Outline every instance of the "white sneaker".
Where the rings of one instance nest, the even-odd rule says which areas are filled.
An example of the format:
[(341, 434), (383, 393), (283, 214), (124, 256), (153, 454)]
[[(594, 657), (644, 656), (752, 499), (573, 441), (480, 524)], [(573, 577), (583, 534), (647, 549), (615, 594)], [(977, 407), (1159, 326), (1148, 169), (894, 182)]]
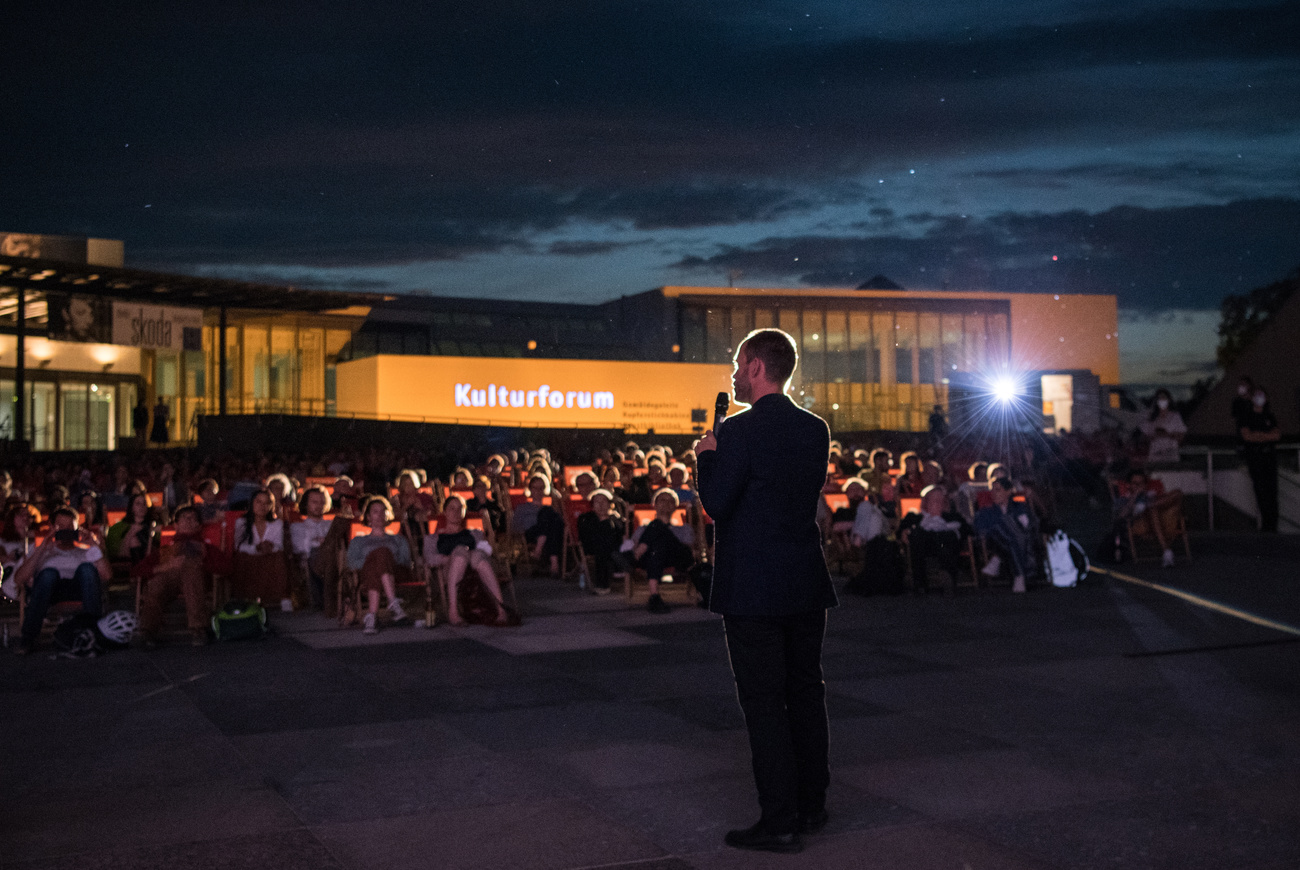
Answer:
[(282, 612), (293, 612), (294, 608), (292, 600), (288, 598), (281, 599), (280, 605)]
[(988, 577), (996, 577), (1000, 572), (1000, 557), (994, 554), (988, 561), (981, 571), (981, 574)]
[(392, 615), (393, 622), (398, 623), (405, 621), (407, 619), (407, 615), (403, 608), (400, 599), (393, 599), (387, 607)]
[(1175, 559), (1173, 551), (1170, 549), (1166, 549), (1163, 554), (1162, 561), (1162, 567), (1167, 568), (1173, 567), (1175, 564)]
[(1026, 593), (1026, 585), (1025, 578), (1021, 576), (1014, 577), (1012, 591), (1014, 593)]
[(378, 633), (376, 614), (367, 612), (364, 616), (363, 621), (363, 634), (369, 635), (373, 635)]

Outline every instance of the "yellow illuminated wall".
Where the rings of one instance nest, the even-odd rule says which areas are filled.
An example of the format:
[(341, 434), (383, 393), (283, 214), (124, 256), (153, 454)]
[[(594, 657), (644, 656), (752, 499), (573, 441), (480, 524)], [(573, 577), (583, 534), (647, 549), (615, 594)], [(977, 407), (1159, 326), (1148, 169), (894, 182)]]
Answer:
[(631, 432), (690, 433), (695, 429), (690, 416), (693, 409), (706, 410), (710, 423), (717, 392), (730, 390), (730, 365), (504, 358), (379, 355), (337, 365), (337, 404), (339, 416), (509, 426), (564, 428), (614, 428)]

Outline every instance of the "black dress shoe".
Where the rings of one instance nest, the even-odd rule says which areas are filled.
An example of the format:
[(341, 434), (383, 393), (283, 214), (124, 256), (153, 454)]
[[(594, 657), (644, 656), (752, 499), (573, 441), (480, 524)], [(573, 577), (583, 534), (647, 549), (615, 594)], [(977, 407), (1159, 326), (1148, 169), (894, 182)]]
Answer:
[(725, 845), (735, 848), (783, 853), (799, 853), (802, 849), (802, 843), (798, 833), (777, 834), (769, 831), (760, 823), (746, 829), (729, 831), (724, 838)]
[(824, 809), (806, 814), (802, 813), (798, 816), (798, 832), (801, 834), (816, 834), (821, 832), (825, 827), (829, 819), (829, 813)]

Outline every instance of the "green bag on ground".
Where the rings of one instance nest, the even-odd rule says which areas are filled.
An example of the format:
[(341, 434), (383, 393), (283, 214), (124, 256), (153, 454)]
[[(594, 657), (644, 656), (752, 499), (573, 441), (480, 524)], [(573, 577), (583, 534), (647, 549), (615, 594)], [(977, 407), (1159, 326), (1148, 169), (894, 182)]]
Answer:
[(219, 641), (232, 640), (261, 639), (267, 632), (267, 613), (260, 603), (253, 601), (233, 600), (226, 603), (218, 613), (212, 617), (211, 624), (215, 636)]

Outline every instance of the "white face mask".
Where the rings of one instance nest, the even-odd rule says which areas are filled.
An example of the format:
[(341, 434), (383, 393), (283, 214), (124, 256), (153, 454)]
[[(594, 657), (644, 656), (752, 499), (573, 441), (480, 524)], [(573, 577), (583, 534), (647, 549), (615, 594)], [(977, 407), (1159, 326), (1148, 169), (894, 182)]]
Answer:
[(1261, 393), (1256, 393), (1253, 398), (1254, 405), (1258, 408), (1262, 408), (1266, 403), (1267, 399), (1265, 394)]
[(1248, 387), (1244, 384), (1238, 386), (1237, 391), (1239, 396), (1245, 397), (1248, 392)]
[(1158, 408), (1162, 411), (1168, 409), (1169, 401), (1165, 399), (1159, 399), (1156, 404)]

